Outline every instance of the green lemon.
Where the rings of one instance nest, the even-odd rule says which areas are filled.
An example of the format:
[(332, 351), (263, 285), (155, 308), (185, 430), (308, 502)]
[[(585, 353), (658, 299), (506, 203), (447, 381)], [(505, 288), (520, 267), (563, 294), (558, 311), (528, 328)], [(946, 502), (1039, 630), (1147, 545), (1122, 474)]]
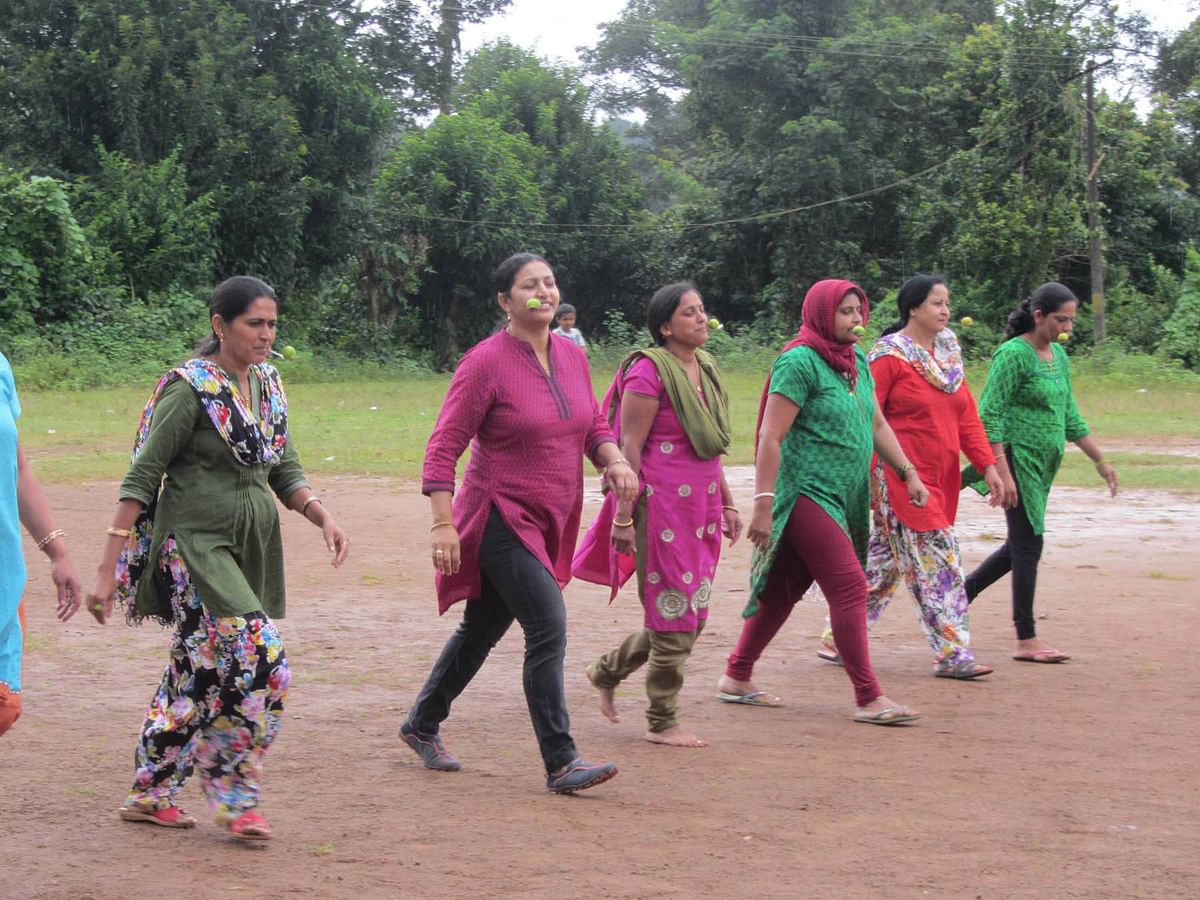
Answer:
[(1057, 338), (1058, 342), (1063, 343), (1067, 343), (1070, 339), (1070, 334), (1067, 332), (1060, 332)]
[(710, 328), (718, 330), (722, 328), (722, 323), (718, 319), (714, 317), (709, 319), (707, 324)]
[(974, 323), (973, 318), (969, 316), (965, 316), (960, 320), (963, 327), (971, 327)]
[(864, 335), (866, 332), (866, 328), (861, 325), (857, 325), (852, 328), (853, 334), (860, 336)]
[(540, 309), (542, 304), (540, 300), (536, 298), (530, 298), (527, 302), (527, 308), (532, 310), (535, 309)]
[(298, 355), (298, 351), (291, 344), (285, 345), (281, 352), (286, 359), (293, 359)]

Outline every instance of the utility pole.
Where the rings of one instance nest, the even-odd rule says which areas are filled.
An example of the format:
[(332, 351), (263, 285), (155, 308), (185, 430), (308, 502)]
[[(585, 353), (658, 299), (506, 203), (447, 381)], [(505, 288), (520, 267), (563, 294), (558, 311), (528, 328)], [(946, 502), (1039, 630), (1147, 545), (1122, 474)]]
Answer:
[(1104, 283), (1105, 265), (1101, 244), (1098, 187), (1098, 171), (1103, 159), (1103, 153), (1097, 158), (1097, 146), (1094, 99), (1094, 65), (1086, 72), (1086, 162), (1088, 169), (1086, 196), (1088, 216), (1088, 239), (1094, 343), (1098, 346), (1103, 344), (1106, 336)]

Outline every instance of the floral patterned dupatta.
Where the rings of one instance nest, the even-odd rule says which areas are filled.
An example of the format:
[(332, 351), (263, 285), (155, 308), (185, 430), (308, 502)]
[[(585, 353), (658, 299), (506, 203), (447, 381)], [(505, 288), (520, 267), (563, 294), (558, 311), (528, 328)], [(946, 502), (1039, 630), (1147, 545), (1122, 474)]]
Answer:
[(872, 362), (884, 356), (894, 356), (906, 361), (934, 387), (947, 393), (954, 393), (963, 385), (964, 371), (961, 349), (953, 332), (948, 329), (944, 329), (935, 336), (932, 354), (917, 342), (899, 332), (882, 336), (868, 354), (868, 361)]
[[(281, 461), (287, 442), (287, 402), (277, 370), (268, 364), (251, 365), (251, 375), (257, 376), (262, 386), (258, 417), (249, 409), (248, 402), (222, 369), (210, 360), (197, 358), (167, 372), (156, 385), (143, 411), (136, 434), (131, 459), (136, 460), (148, 438), (155, 409), (164, 389), (177, 377), (186, 380), (196, 393), (219, 435), (225, 440), (236, 462), (242, 465), (276, 465)], [(116, 600), (125, 606), (127, 621), (136, 620), (136, 600), (137, 586), (149, 563), (157, 498), (157, 493), (138, 518), (116, 566)]]

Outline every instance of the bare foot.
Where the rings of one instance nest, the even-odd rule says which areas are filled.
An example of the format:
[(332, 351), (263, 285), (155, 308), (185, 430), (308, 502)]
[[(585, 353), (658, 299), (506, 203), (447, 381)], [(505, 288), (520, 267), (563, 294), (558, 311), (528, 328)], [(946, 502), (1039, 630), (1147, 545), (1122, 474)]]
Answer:
[(751, 680), (743, 681), (736, 680), (727, 675), (722, 675), (717, 684), (719, 694), (735, 697), (747, 697), (754, 695), (753, 701), (745, 701), (760, 706), (783, 706), (780, 698), (758, 689)]
[(586, 676), (589, 682), (598, 692), (600, 701), (600, 711), (609, 721), (618, 725), (620, 721), (615, 705), (615, 688), (597, 686), (593, 678), (593, 671), (592, 666), (588, 666), (585, 671)]
[(678, 725), (660, 732), (647, 731), (646, 738), (649, 742), (671, 746), (691, 748), (700, 748), (708, 746), (708, 742), (699, 738), (695, 735), (685, 731)]

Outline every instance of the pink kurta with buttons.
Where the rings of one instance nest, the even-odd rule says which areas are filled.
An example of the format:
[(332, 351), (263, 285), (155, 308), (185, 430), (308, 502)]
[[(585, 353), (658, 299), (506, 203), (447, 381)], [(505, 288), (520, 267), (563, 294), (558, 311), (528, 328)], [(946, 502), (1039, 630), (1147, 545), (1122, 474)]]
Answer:
[(549, 336), (549, 373), (543, 370), (530, 344), (502, 331), (476, 345), (463, 356), (455, 372), (427, 446), (423, 468), (422, 492), (455, 491), (455, 465), (469, 444), (472, 455), (453, 501), (453, 518), (460, 537), (463, 564), (456, 575), (436, 575), (439, 612), (444, 613), (454, 602), (483, 596), (479, 551), (489, 511), (494, 505), (510, 529), (563, 587), (570, 581), (572, 559), (579, 532), (583, 492), (582, 458), (585, 454), (595, 462), (599, 446), (615, 439), (598, 409), (584, 352), (567, 338)]

